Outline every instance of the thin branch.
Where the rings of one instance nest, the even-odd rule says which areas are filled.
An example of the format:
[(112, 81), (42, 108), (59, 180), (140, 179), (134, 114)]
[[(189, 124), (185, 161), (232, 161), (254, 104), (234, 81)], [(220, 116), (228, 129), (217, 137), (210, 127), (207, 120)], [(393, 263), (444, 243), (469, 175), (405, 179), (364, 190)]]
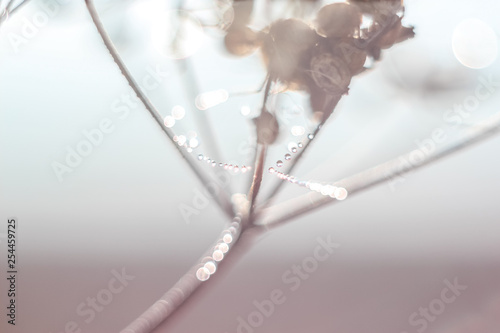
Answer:
[[(85, 0), (89, 13), (106, 47), (112, 56), (114, 61), (118, 66), (120, 70), (135, 93), (144, 105), (147, 110), (156, 121), (162, 130), (168, 137), (175, 147), (204, 186), (211, 183), (209, 177), (196, 163), (193, 157), (181, 147), (174, 142), (174, 133), (164, 125), (163, 120), (160, 114), (149, 99), (139, 87), (128, 70), (107, 33), (99, 17), (96, 9), (92, 0)], [(233, 210), (229, 198), (224, 192), (219, 190), (219, 194), (214, 196), (214, 200), (218, 203), (222, 210), (230, 217), (234, 216)]]
[[(192, 266), (190, 270), (180, 278), (176, 284), (171, 288), (157, 301), (149, 308), (122, 331), (120, 333), (148, 333), (154, 330), (160, 324), (168, 318), (190, 298), (200, 287), (209, 281), (201, 281), (197, 276), (198, 270), (202, 269), (208, 260), (215, 264), (215, 252), (220, 250), (220, 244), (228, 244), (223, 236), (232, 235), (229, 247), (224, 255), (224, 259), (221, 258), (216, 268), (218, 270), (220, 265), (226, 260), (227, 255), (231, 253), (238, 243), (239, 240), (243, 234), (242, 227), (246, 223), (245, 219), (249, 216), (244, 212), (238, 214), (221, 234), (217, 241), (207, 250), (196, 265)], [(231, 234), (230, 230), (231, 226), (234, 230)], [(218, 273), (216, 271), (211, 274)]]
[(4, 21), (8, 19), (8, 17), (12, 15), (20, 9), (29, 2), (29, 0), (25, 0), (19, 3), (16, 7), (12, 8), (14, 1), (12, 0), (8, 2), (3, 11), (3, 13), (0, 13), (0, 24)]
[(254, 166), (254, 173), (248, 196), (250, 199), (250, 220), (253, 224), (253, 220), (256, 201), (257, 196), (259, 192), (263, 177), (263, 172), (265, 160), (267, 149), (267, 144), (259, 144), (257, 149), (258, 153), (257, 152), (258, 157), (256, 162)]
[[(295, 157), (291, 162), (290, 166), (286, 171), (289, 175), (294, 169), (298, 162), (299, 162), (303, 155), (311, 144), (312, 140), (305, 141), (305, 143), (303, 148), (299, 150)], [(268, 207), (276, 197), (277, 194), (281, 189), (285, 182), (278, 182), (277, 184), (270, 192), (263, 201), (263, 207)], [(329, 96), (329, 100), (326, 101), (325, 106), (323, 110), (331, 115), (334, 109), (340, 100), (341, 96)], [(321, 122), (316, 128), (312, 134), (314, 138), (315, 138), (325, 123), (329, 118), (329, 116), (323, 118)]]
[[(428, 155), (418, 164), (413, 164), (409, 163), (411, 155), (414, 151), (342, 180), (335, 183), (334, 186), (341, 186), (347, 189), (350, 195), (361, 192), (374, 186), (383, 183), (394, 180), (402, 175), (439, 160), (453, 153), (461, 150), (490, 137), (500, 131), (500, 113), (475, 126), (473, 130), (465, 134), (459, 139)], [(315, 192), (310, 192), (301, 196), (270, 207), (263, 210), (261, 216), (264, 217), (260, 220), (258, 225), (263, 228), (274, 228), (287, 222), (299, 216), (312, 211), (324, 205), (335, 203), (338, 201)]]
[(211, 120), (207, 117), (206, 113), (210, 109), (202, 110), (197, 110), (195, 103), (195, 101), (200, 92), (199, 85), (197, 80), (193, 73), (190, 59), (179, 59), (177, 62), (179, 69), (184, 72), (183, 79), (184, 86), (190, 100), (191, 100), (190, 106), (191, 106), (196, 123), (202, 136), (206, 142), (206, 147), (208, 147), (210, 151), (210, 156), (217, 161), (221, 161), (225, 160), (222, 155), (220, 150), (220, 146), (216, 139), (216, 133), (213, 128)]
[[(321, 121), (312, 134), (315, 139), (316, 137), (322, 127), (333, 113), (342, 96), (343, 95), (329, 95), (322, 110), (324, 115)], [(368, 48), (374, 44), (379, 39), (398, 21), (399, 17), (391, 17), (383, 26), (383, 27), (368, 39), (362, 41), (359, 46), (361, 48)], [(285, 182), (278, 182), (276, 186), (272, 189), (265, 199), (264, 198), (262, 209), (268, 208), (273, 201)], [(286, 173), (291, 174), (297, 164), (313, 140), (308, 140), (292, 162)]]
[[(248, 196), (249, 200), (249, 206), (250, 224), (253, 224), (255, 215), (255, 209), (256, 199), (259, 192), (263, 177), (263, 173), (265, 160), (267, 152), (267, 146), (268, 142), (263, 138), (259, 137), (262, 135), (259, 131), (262, 131), (261, 126), (267, 126), (261, 121), (257, 120), (256, 125), (257, 135), (257, 139), (258, 145), (255, 153), (254, 164), (254, 172), (251, 185), (249, 191)], [(269, 97), (272, 84), (272, 75), (267, 75), (267, 81), (265, 85), (264, 95), (262, 104), (261, 113), (259, 117), (260, 119), (267, 111), (266, 105)]]
[[(188, 95), (188, 99), (191, 101), (190, 105), (193, 111), (193, 115), (200, 132), (206, 142), (209, 149), (210, 156), (212, 156), (215, 160), (220, 161), (224, 160), (220, 150), (212, 124), (206, 113), (208, 109), (202, 111), (196, 109), (195, 101), (200, 92), (198, 81), (193, 73), (191, 61), (189, 57), (177, 59), (176, 63), (180, 72), (183, 72), (184, 75), (182, 75), (184, 87)], [(183, 34), (181, 29), (185, 29), (181, 24), (176, 31), (173, 43), (175, 48), (181, 41), (179, 40)], [(184, 1), (179, 1), (177, 8), (179, 10), (186, 10), (184, 7)], [(231, 189), (224, 189), (229, 194)]]
[(15, 0), (9, 0), (7, 3), (6, 7), (5, 8), (7, 13), (11, 12), (12, 7), (15, 2)]

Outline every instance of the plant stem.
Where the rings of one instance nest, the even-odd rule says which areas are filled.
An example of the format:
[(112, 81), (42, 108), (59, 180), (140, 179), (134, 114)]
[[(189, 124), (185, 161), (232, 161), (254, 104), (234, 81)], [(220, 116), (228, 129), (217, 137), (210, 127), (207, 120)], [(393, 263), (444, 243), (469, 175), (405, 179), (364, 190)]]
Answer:
[[(193, 72), (191, 61), (189, 57), (177, 59), (176, 63), (178, 68), (181, 73), (182, 79), (187, 96), (190, 101), (190, 105), (195, 120), (201, 135), (207, 143), (206, 147), (211, 151), (207, 151), (213, 159), (220, 161), (224, 160), (221, 153), (212, 124), (206, 113), (209, 110), (197, 110), (195, 103), (195, 101), (200, 92), (199, 83)], [(177, 30), (173, 44), (179, 44), (179, 36), (182, 36), (181, 29), (185, 29), (181, 24)], [(176, 7), (180, 11), (185, 10), (183, 6), (184, 1), (180, 0)], [(232, 191), (229, 189), (224, 189), (228, 194)]]
[[(312, 140), (305, 141), (305, 143), (303, 148), (299, 150), (295, 158), (291, 162), (289, 167), (285, 173), (290, 174), (294, 169), (297, 164), (303, 155), (311, 144)], [(269, 206), (276, 197), (276, 195), (281, 189), (285, 182), (280, 181), (277, 184), (266, 197), (263, 201), (263, 208)], [(328, 112), (332, 115), (334, 109), (338, 103), (342, 95), (336, 96), (329, 96), (329, 100), (326, 101), (324, 109), (324, 112)], [(312, 133), (315, 139), (317, 135), (322, 127), (329, 118), (329, 117), (324, 117), (320, 123)]]
[[(158, 111), (149, 99), (139, 87), (128, 70), (107, 33), (101, 21), (94, 5), (93, 0), (85, 0), (89, 13), (106, 47), (130, 86), (144, 105), (147, 110), (156, 121), (162, 130), (168, 137), (172, 143), (193, 171), (204, 186), (209, 190), (206, 185), (212, 183), (209, 178), (208, 174), (203, 171), (196, 163), (193, 157), (185, 150), (174, 142), (174, 133), (163, 124), (163, 119)], [(234, 212), (227, 194), (219, 189), (219, 195), (213, 195), (214, 199), (225, 213), (230, 217), (234, 216)]]
[(12, 8), (13, 4), (14, 4), (14, 0), (12, 0), (8, 2), (5, 8), (3, 13), (1, 13), (0, 18), (0, 24), (7, 19), (8, 19), (9, 16), (12, 15), (20, 9), (29, 2), (29, 0), (25, 0), (19, 3), (16, 7)]
[[(207, 257), (212, 257), (215, 249), (222, 241), (224, 235), (228, 233), (228, 229), (224, 229), (217, 241), (207, 250), (196, 265), (192, 266), (190, 270), (181, 277), (175, 285), (171, 288), (157, 301), (122, 331), (120, 333), (147, 333), (152, 332), (155, 328), (169, 317), (191, 297), (200, 287), (209, 281), (200, 281), (196, 276), (196, 272), (203, 267)], [(243, 211), (241, 215), (239, 212), (233, 220), (233, 223), (227, 224), (226, 228), (233, 226), (235, 221), (239, 221), (236, 233), (232, 234), (233, 238), (227, 253), (225, 253), (224, 258), (218, 265), (217, 271), (222, 263), (226, 261), (226, 258), (238, 244), (240, 239), (243, 234), (242, 227), (247, 224), (245, 220), (248, 218), (248, 214)]]
[[(336, 186), (341, 186), (347, 189), (350, 195), (361, 192), (374, 186), (388, 181), (439, 160), (453, 153), (461, 150), (490, 137), (500, 131), (500, 112), (498, 114), (475, 126), (473, 131), (465, 134), (459, 139), (428, 155), (418, 164), (412, 164), (407, 168), (408, 162), (413, 151), (389, 161), (339, 181), (334, 184)], [(310, 192), (301, 196), (267, 208), (262, 211), (262, 220), (260, 220), (258, 225), (263, 228), (275, 228), (299, 216), (312, 211), (324, 205), (336, 203), (337, 200), (322, 195), (316, 192)]]
[(179, 69), (183, 74), (183, 81), (186, 92), (190, 101), (190, 106), (193, 111), (193, 115), (202, 137), (206, 142), (206, 146), (210, 151), (210, 156), (217, 161), (221, 161), (225, 160), (222, 155), (216, 138), (216, 134), (213, 129), (212, 122), (206, 114), (209, 110), (199, 110), (196, 108), (195, 101), (200, 92), (199, 84), (193, 72), (190, 59), (179, 59), (177, 61)]
[(258, 157), (254, 167), (254, 174), (251, 186), (249, 192), (248, 196), (250, 199), (250, 222), (253, 223), (254, 219), (254, 214), (256, 203), (256, 199), (259, 192), (263, 177), (263, 172), (265, 160), (267, 149), (267, 144), (259, 144), (257, 150), (257, 155)]
[(250, 225), (243, 230), (237, 242), (230, 251), (230, 255), (224, 258), (223, 263), (217, 267), (216, 276), (201, 284), (176, 310), (169, 318), (161, 323), (157, 328), (157, 332), (170, 332), (173, 327), (177, 326), (177, 322), (186, 319), (191, 321), (192, 315), (192, 308), (198, 306), (200, 302), (204, 300), (219, 284), (224, 284), (226, 279), (236, 265), (242, 261), (245, 255), (249, 254), (251, 248), (264, 239), (265, 230)]
[[(258, 141), (257, 149), (255, 154), (254, 167), (254, 172), (248, 195), (248, 198), (250, 198), (249, 205), (250, 213), (249, 211), (250, 219), (250, 223), (253, 224), (255, 215), (254, 214), (256, 206), (256, 199), (259, 192), (263, 177), (263, 172), (266, 154), (267, 152), (267, 142), (259, 142), (259, 125), (255, 125), (257, 126), (257, 143)], [(269, 96), (273, 79), (272, 75), (268, 75), (267, 80), (265, 87), (260, 118), (263, 112), (267, 110), (266, 106)]]

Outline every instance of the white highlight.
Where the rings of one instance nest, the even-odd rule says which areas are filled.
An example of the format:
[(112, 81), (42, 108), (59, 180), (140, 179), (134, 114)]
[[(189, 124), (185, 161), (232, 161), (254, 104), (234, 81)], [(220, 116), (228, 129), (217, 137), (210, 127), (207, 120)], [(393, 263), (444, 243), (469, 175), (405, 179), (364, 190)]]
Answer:
[(220, 89), (215, 91), (207, 92), (200, 94), (196, 97), (195, 103), (197, 108), (200, 110), (206, 110), (210, 108), (220, 104), (226, 102), (229, 96), (228, 92), (224, 89)]
[(484, 68), (490, 65), (497, 59), (498, 51), (498, 44), (497, 37), (493, 29), (483, 21), (475, 18), (471, 18), (463, 21), (455, 28), (452, 39), (452, 44), (454, 55), (462, 65), (470, 68), (477, 69)]

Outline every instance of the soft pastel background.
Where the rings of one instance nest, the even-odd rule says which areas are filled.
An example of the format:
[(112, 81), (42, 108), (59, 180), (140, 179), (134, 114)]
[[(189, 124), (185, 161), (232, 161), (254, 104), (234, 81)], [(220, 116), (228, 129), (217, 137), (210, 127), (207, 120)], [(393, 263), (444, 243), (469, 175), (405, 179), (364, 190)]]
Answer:
[[(103, 45), (82, 2), (66, 1), (42, 28), (15, 50), (8, 36), (12, 33), (21, 34), (23, 25), (41, 10), (44, 1), (34, 1), (0, 27), (0, 221), (2, 270), (0, 289), (2, 304), (0, 332), (64, 332), (66, 323), (74, 320), (82, 332), (115, 332), (125, 327), (174, 284), (216, 238), (226, 220), (213, 202), (186, 221), (178, 207), (191, 204), (197, 190), (203, 189), (150, 116), (140, 105), (121, 120), (111, 105), (130, 91)], [(498, 201), (500, 182), (499, 136), (408, 175), (393, 186), (381, 185), (338, 204), (301, 217), (265, 236), (229, 271), (155, 332), (236, 332), (238, 315), (246, 318), (255, 308), (252, 301), (267, 299), (272, 289), (284, 289), (287, 299), (255, 332), (418, 332), (408, 321), (409, 316), (440, 296), (445, 280), (456, 279), (469, 288), (425, 329), (426, 333), (498, 332), (500, 325), (500, 212)], [(428, 138), (434, 128), (444, 128), (450, 140), (499, 111), (500, 91), (485, 99), (459, 129), (453, 129), (441, 118), (446, 111), (473, 94), (482, 76), (500, 79), (497, 51), (500, 5), (493, 1), (452, 1), (408, 0), (405, 23), (416, 26), (416, 38), (385, 52), (374, 70), (353, 80), (349, 96), (345, 97), (294, 174), (304, 179), (336, 180), (419, 147), (414, 142)], [(186, 117), (172, 128), (183, 135), (195, 127), (191, 112), (204, 112), (212, 122), (225, 159), (249, 164), (249, 136), (253, 131), (248, 117), (239, 112), (243, 105), (256, 112), (261, 95), (233, 98), (207, 111), (189, 110), (191, 82), (172, 60), (155, 52), (155, 38), (148, 39), (148, 31), (163, 23), (158, 1), (142, 1), (137, 5), (102, 0), (99, 7), (111, 35), (139, 82), (156, 65), (168, 73), (156, 89), (147, 92), (165, 117), (176, 104), (186, 106)], [(203, 41), (198, 40), (188, 70), (198, 81), (200, 92), (226, 88), (230, 93), (257, 89), (266, 75), (258, 54), (242, 59), (230, 56), (222, 49), (222, 33), (208, 28)], [(18, 218), (18, 312), (16, 328), (6, 324), (5, 234), (7, 217)], [(95, 129), (105, 117), (113, 121), (113, 131), (60, 183), (51, 166), (54, 161), (63, 162), (69, 146), (74, 148), (84, 137), (81, 131)], [(292, 293), (281, 277), (284, 272), (313, 253), (317, 237), (329, 236), (342, 246)], [(114, 269), (136, 277), (88, 324), (76, 312), (77, 306), (106, 287)], [(459, 62), (451, 44), (458, 24), (473, 17), (489, 28), (458, 39), (476, 58), (490, 54), (493, 62), (483, 69), (472, 69)], [(294, 111), (296, 103), (277, 111), (283, 124), (308, 127)], [(285, 153), (292, 136), (286, 133), (272, 150), (267, 164), (271, 166)], [(302, 194), (304, 190), (287, 184), (281, 199)], [(211, 150), (199, 132), (200, 144), (194, 154)], [(238, 174), (231, 185), (240, 192), (245, 183)], [(212, 1), (189, 1), (196, 8)], [(265, 175), (267, 184), (274, 181), (270, 175)], [(485, 32), (493, 31), (493, 38), (486, 38)]]

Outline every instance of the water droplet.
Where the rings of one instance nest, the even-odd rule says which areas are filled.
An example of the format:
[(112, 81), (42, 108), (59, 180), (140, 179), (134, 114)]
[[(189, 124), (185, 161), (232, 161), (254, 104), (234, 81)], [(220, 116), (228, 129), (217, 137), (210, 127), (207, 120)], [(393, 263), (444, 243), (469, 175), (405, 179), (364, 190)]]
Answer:
[(300, 142), (299, 141), (298, 146), (299, 148), (303, 148), (303, 144)]
[(205, 267), (202, 267), (198, 269), (196, 273), (196, 277), (201, 281), (205, 281), (209, 279), (210, 275), (210, 273), (209, 269)]
[(186, 142), (186, 137), (183, 135), (179, 135), (178, 138), (178, 142), (177, 142), (179, 146), (183, 146)]
[(290, 154), (286, 154), (285, 156), (285, 160), (290, 160), (291, 159), (291, 155)]
[(271, 166), (268, 170), (270, 174), (271, 172), (271, 174), (275, 173), (275, 169), (272, 167)]
[(310, 140), (314, 139), (314, 135), (311, 133), (309, 134), (308, 135), (308, 139)]
[(223, 237), (223, 241), (228, 244), (232, 242), (233, 238), (232, 238), (231, 234), (225, 234)]
[(216, 261), (221, 261), (223, 259), (224, 255), (222, 251), (220, 250), (215, 250), (213, 253), (212, 258)]
[(228, 244), (224, 243), (220, 243), (222, 244), (219, 244), (218, 249), (223, 253), (228, 253), (226, 252), (230, 249), (229, 248)]
[(243, 173), (246, 173), (247, 169), (244, 165), (241, 169), (242, 174)]
[(208, 159), (206, 160), (207, 164), (209, 164), (213, 161), (210, 159)]
[(279, 160), (276, 162), (276, 166), (278, 167), (282, 167), (284, 163), (282, 162), (284, 161)]
[(188, 147), (186, 148), (187, 152), (191, 153), (193, 150), (191, 147)]
[(214, 167), (218, 164), (214, 161), (213, 160), (211, 164), (212, 166), (213, 167)]
[(210, 261), (206, 263), (205, 262), (204, 266), (209, 272), (210, 274), (214, 274), (216, 270), (216, 266), (214, 262), (212, 261)]
[(219, 163), (218, 167), (219, 165), (219, 167), (223, 167), (223, 163)]
[(174, 117), (170, 116), (166, 116), (164, 119), (164, 125), (168, 128), (170, 128), (174, 126), (175, 125), (175, 121)]
[(250, 106), (246, 105), (245, 105), (243, 106), (242, 106), (240, 111), (243, 116), (247, 116), (251, 113), (251, 109)]
[(292, 135), (296, 136), (300, 136), (304, 134), (305, 130), (304, 127), (300, 126), (293, 126), (291, 129), (291, 131)]
[(177, 105), (175, 106), (174, 106), (171, 112), (172, 116), (175, 120), (182, 120), (185, 115), (185, 109), (181, 106)]
[(237, 173), (239, 172), (239, 166), (235, 165), (237, 166), (234, 166), (234, 172)]
[(195, 138), (191, 138), (189, 141), (189, 146), (193, 148), (195, 148), (199, 146), (199, 140)]
[[(333, 197), (334, 193), (336, 189), (336, 187), (331, 185), (326, 185), (324, 188), (324, 190), (325, 194), (323, 195), (329, 195), (329, 196)], [(321, 193), (323, 194), (323, 192)]]
[(203, 159), (203, 155), (201, 154), (198, 155), (198, 160), (202, 161), (201, 160)]
[(340, 201), (346, 199), (348, 195), (348, 193), (346, 189), (342, 187), (340, 187), (336, 189), (334, 193), (336, 199)]
[(291, 149), (292, 153), (296, 153), (297, 152), (297, 148), (295, 147), (294, 147)]

